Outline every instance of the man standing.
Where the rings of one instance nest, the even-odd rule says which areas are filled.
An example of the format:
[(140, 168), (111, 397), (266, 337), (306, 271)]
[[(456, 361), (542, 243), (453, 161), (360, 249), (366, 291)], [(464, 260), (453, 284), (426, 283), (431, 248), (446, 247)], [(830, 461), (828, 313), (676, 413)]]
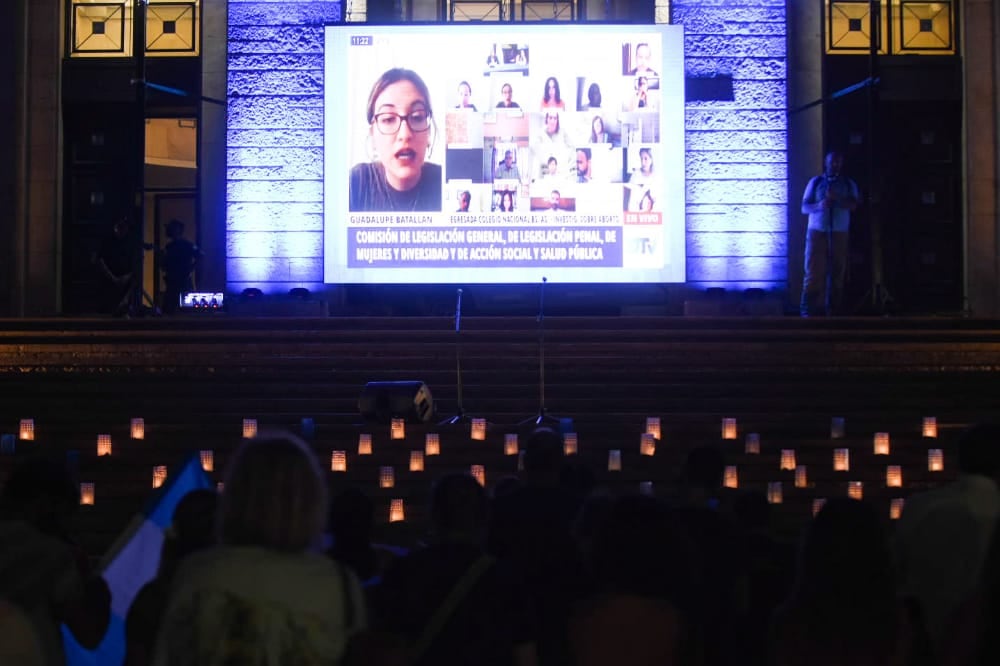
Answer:
[(847, 268), (848, 236), (851, 213), (856, 210), (860, 198), (858, 187), (852, 180), (841, 175), (844, 159), (842, 153), (832, 151), (826, 155), (824, 173), (811, 179), (804, 190), (800, 212), (808, 217), (805, 247), (803, 285), (800, 306), (800, 314), (805, 317), (817, 314), (830, 315), (839, 308), (843, 292)]
[(162, 310), (166, 314), (174, 314), (180, 306), (180, 300), (183, 293), (194, 291), (192, 273), (203, 255), (201, 250), (192, 242), (184, 238), (184, 225), (180, 220), (172, 219), (166, 225), (165, 233), (169, 240), (160, 254), (161, 269), (164, 275), (165, 290), (163, 296)]
[(133, 309), (133, 298), (137, 283), (135, 269), (136, 258), (135, 245), (127, 218), (122, 218), (113, 225), (111, 235), (104, 239), (99, 250), (93, 257), (93, 262), (104, 280), (102, 284), (102, 310), (116, 317), (127, 317)]

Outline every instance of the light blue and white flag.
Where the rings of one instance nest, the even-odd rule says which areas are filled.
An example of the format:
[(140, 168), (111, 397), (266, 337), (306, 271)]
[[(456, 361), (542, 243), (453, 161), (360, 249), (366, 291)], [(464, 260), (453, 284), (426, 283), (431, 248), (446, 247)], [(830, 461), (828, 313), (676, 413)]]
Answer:
[(101, 564), (102, 574), (109, 586), (112, 598), (109, 627), (101, 644), (91, 652), (78, 645), (67, 628), (62, 626), (68, 666), (117, 666), (123, 662), (125, 651), (125, 618), (133, 600), (143, 586), (154, 578), (158, 570), (162, 546), (176, 506), (185, 495), (194, 490), (212, 488), (212, 482), (202, 468), (199, 454), (195, 453), (187, 457), (179, 467), (169, 473), (163, 485), (154, 491), (143, 510), (135, 516), (103, 558)]

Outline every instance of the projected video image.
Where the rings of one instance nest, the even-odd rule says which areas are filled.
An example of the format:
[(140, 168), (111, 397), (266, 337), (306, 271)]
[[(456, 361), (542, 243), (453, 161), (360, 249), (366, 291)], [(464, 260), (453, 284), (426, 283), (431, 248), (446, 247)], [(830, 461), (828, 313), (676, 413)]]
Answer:
[(324, 255), (327, 283), (517, 283), (538, 281), (541, 276), (559, 282), (680, 282), (684, 280), (684, 124), (682, 32), (676, 26), (575, 26), (572, 31), (549, 26), (467, 26), (460, 32), (446, 26), (328, 26), (325, 59)]

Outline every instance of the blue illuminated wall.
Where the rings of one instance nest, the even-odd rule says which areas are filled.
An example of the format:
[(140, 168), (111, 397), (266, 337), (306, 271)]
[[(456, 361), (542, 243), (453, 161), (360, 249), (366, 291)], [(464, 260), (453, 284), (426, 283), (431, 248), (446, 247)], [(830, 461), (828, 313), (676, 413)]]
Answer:
[[(690, 79), (732, 78), (732, 100), (687, 102), (687, 273), (690, 286), (758, 287), (784, 289), (787, 278), (787, 239), (786, 0), (672, 0), (674, 22), (684, 25), (687, 75)], [(323, 24), (340, 19), (341, 4), (334, 0), (229, 0), (229, 90), (227, 170), (227, 279), (230, 292), (253, 286), (281, 294), (296, 285), (322, 289)]]
[(285, 293), (292, 286), (323, 287), (323, 205), (323, 24), (341, 20), (340, 0), (306, 0), (262, 1), (229, 0), (228, 58), (227, 217), (227, 289), (238, 292), (247, 286), (257, 286), (265, 291)]
[(787, 167), (786, 0), (672, 0), (673, 21), (685, 26), (685, 58), (688, 78), (732, 77), (733, 101), (690, 101), (686, 104), (687, 184), (687, 271), (689, 285), (702, 286), (785, 288), (787, 277)]

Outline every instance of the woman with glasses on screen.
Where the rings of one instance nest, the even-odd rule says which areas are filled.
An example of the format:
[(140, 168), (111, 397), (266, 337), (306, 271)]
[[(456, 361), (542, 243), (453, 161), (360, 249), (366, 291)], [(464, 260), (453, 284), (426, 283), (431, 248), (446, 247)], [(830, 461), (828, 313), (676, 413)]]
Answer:
[(373, 156), (372, 161), (358, 164), (351, 169), (349, 191), (349, 211), (440, 211), (442, 204), (442, 170), (440, 165), (425, 162), (433, 145), (433, 116), (428, 88), (419, 75), (409, 69), (395, 68), (387, 71), (376, 81), (369, 96), (366, 111), (369, 126), (368, 139)]

